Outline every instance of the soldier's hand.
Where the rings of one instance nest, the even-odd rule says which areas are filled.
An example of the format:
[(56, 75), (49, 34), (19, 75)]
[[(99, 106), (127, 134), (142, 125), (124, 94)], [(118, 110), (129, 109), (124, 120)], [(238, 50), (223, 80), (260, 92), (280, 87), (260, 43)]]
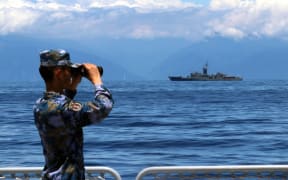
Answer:
[(102, 85), (102, 81), (100, 73), (96, 65), (88, 63), (84, 63), (83, 65), (83, 69), (84, 68), (86, 73), (85, 77), (89, 80), (95, 85)]

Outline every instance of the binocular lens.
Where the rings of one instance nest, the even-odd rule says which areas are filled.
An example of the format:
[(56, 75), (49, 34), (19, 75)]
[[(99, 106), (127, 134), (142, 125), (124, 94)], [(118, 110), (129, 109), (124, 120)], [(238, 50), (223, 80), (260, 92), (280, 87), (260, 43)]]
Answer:
[(100, 74), (100, 76), (102, 76), (104, 71), (102, 66), (97, 66), (98, 70)]

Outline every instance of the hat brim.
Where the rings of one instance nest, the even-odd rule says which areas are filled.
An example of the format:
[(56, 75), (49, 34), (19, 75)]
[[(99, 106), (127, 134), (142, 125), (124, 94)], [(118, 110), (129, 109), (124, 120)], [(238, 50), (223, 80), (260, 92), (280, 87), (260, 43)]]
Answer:
[(69, 67), (74, 68), (78, 68), (82, 66), (82, 64), (78, 63), (72, 63), (68, 65)]

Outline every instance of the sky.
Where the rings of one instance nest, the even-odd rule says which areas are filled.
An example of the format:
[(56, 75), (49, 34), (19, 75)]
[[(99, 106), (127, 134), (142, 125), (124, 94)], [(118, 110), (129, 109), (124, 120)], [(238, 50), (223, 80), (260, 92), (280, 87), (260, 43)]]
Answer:
[(288, 32), (288, 1), (284, 0), (0, 0), (0, 36), (10, 35), (13, 34), (37, 37), (61, 38), (74, 39), (87, 39), (100, 37), (119, 38), (145, 39), (166, 38), (182, 38), (196, 41), (204, 39), (208, 37), (219, 36), (238, 40), (248, 38), (263, 38), (268, 37), (286, 39)]

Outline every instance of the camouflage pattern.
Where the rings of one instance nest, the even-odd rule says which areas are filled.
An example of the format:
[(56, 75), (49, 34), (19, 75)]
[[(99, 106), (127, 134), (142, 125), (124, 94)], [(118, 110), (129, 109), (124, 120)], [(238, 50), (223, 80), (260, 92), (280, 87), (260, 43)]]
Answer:
[(58, 49), (54, 50), (45, 50), (41, 52), (40, 53), (40, 65), (43, 66), (47, 67), (60, 66), (68, 66), (74, 68), (78, 68), (80, 64), (75, 63), (77, 64), (71, 62), (70, 58), (70, 54), (66, 51), (61, 49)]
[(92, 101), (83, 103), (75, 101), (65, 95), (53, 92), (46, 92), (43, 97), (37, 100), (33, 108), (34, 112), (35, 123), (40, 135), (43, 151), (45, 158), (45, 164), (43, 172), (43, 179), (85, 179), (84, 163), (83, 156), (83, 132), (82, 128), (85, 126), (98, 123), (109, 114), (112, 109), (113, 101), (111, 93), (103, 86), (96, 87), (95, 97)]

